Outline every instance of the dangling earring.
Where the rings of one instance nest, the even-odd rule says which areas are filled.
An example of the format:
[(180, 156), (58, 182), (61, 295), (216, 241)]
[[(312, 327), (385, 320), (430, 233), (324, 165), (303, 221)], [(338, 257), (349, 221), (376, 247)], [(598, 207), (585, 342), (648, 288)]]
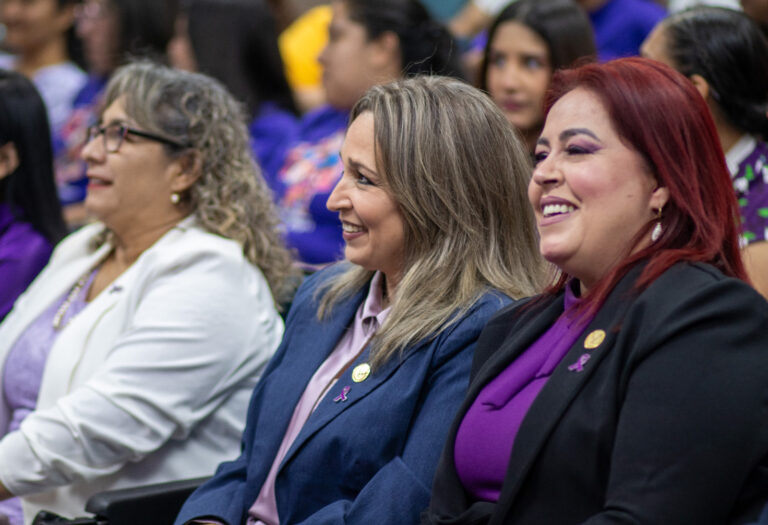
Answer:
[(651, 241), (655, 243), (661, 236), (663, 229), (661, 222), (662, 210), (662, 206), (658, 210), (658, 220), (655, 225), (652, 231), (651, 236)]
[(180, 201), (180, 195), (177, 193), (175, 192), (171, 194), (170, 199), (171, 203), (174, 204), (174, 205), (179, 203)]

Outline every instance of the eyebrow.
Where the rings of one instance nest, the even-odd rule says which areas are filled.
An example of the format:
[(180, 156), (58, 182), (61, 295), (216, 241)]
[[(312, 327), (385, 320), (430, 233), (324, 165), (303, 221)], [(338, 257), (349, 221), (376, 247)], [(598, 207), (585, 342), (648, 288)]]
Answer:
[(369, 167), (367, 165), (353, 159), (349, 159), (349, 165), (356, 170), (360, 171), (361, 169), (368, 172), (368, 173), (378, 177), (377, 172)]
[(560, 141), (563, 142), (572, 137), (576, 135), (584, 134), (596, 140), (599, 140), (597, 136), (590, 130), (586, 128), (571, 128), (564, 131), (560, 133), (559, 138)]
[(100, 118), (98, 124), (102, 126), (120, 125), (123, 126), (131, 126), (130, 121), (129, 123), (126, 119), (118, 118), (114, 118), (105, 123), (103, 119), (104, 118)]
[[(560, 133), (558, 137), (560, 142), (564, 142), (570, 138), (574, 136), (583, 134), (588, 136), (596, 140), (600, 141), (600, 139), (590, 130), (586, 128), (571, 128), (564, 131)], [(548, 139), (541, 136), (537, 141), (537, 145), (543, 145), (549, 147), (550, 143)]]
[(353, 159), (349, 159), (345, 164), (343, 155), (339, 151), (339, 157), (343, 165), (348, 164), (352, 168), (358, 170), (362, 169), (375, 176), (378, 177), (378, 173), (374, 170), (369, 167), (365, 164), (360, 162)]

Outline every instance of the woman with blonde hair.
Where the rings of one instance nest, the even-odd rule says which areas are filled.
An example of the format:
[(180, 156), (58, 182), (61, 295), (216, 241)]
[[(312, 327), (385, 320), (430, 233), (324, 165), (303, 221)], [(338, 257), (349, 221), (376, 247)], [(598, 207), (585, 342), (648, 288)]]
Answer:
[(371, 88), (353, 109), (341, 154), (345, 171), (328, 200), (328, 208), (338, 214), (344, 231), (346, 261), (311, 276), (297, 293), (282, 343), (253, 395), (240, 459), (221, 465), (216, 475), (189, 498), (176, 523), (194, 520), (228, 524), (253, 523), (413, 523), (429, 500), (429, 487), (449, 418), (465, 391), (476, 338), (488, 317), (513, 299), (529, 295), (538, 288), (541, 272), (533, 220), (524, 195), (530, 170), (525, 149), (499, 109), (479, 91), (454, 79), (420, 77)]
[(236, 453), (250, 392), (284, 331), (274, 303), (288, 294), (291, 260), (280, 243), (270, 197), (251, 158), (246, 127), (239, 106), (220, 84), (209, 78), (148, 63), (137, 63), (120, 68), (109, 83), (100, 123), (91, 128), (83, 152), (89, 180), (86, 207), (99, 221), (62, 240), (48, 264), (0, 326), (0, 360), (3, 396), (0, 413), (0, 497), (22, 496), (26, 524), (40, 507), (69, 515), (79, 515), (88, 496), (101, 490), (200, 476)]

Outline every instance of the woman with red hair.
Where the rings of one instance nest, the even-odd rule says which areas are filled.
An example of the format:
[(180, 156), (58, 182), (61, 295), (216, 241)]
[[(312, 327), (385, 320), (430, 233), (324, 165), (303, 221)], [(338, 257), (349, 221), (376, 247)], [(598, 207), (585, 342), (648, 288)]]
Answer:
[(455, 419), (435, 479), (432, 501), (422, 523), (443, 524), (709, 524), (742, 523), (757, 516), (768, 495), (767, 458), (768, 448), (768, 360), (765, 356), (768, 333), (768, 305), (747, 283), (738, 245), (738, 208), (716, 131), (704, 101), (687, 79), (666, 66), (644, 59), (632, 58), (556, 73), (548, 98), (546, 123), (536, 148), (537, 163), (528, 190), (540, 233), (540, 252), (560, 269), (560, 278), (545, 294), (498, 312), (478, 339), (468, 394)]

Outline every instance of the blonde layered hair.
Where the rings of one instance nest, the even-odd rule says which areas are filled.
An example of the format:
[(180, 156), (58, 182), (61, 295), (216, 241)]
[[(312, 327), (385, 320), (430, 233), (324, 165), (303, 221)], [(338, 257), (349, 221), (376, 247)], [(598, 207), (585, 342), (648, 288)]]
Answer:
[(269, 191), (253, 159), (243, 109), (219, 82), (204, 75), (177, 70), (146, 61), (138, 61), (118, 69), (107, 86), (105, 108), (120, 97), (124, 100), (126, 112), (143, 129), (174, 140), (186, 147), (166, 146), (167, 153), (174, 158), (194, 151), (199, 158), (200, 176), (182, 198), (189, 204), (198, 223), (209, 232), (237, 241), (242, 247), (245, 257), (263, 272), (277, 303), (289, 301), (297, 280), (291, 257), (278, 234), (278, 220)]
[[(500, 110), (484, 93), (462, 82), (444, 77), (423, 76), (371, 88), (353, 108), (349, 122), (364, 112), (373, 113), (377, 169), (384, 179), (384, 185), (398, 205), (405, 225), (405, 258), (403, 276), (391, 301), (392, 311), (373, 340), (373, 366), (379, 365), (417, 342), (434, 338), (463, 316), (486, 291), (497, 289), (513, 298), (528, 296), (539, 291), (544, 278), (533, 214), (527, 199), (527, 187), (531, 171), (530, 159), (524, 146)], [(351, 266), (320, 289), (319, 318), (326, 318), (338, 301), (358, 291), (369, 282), (373, 272)]]

